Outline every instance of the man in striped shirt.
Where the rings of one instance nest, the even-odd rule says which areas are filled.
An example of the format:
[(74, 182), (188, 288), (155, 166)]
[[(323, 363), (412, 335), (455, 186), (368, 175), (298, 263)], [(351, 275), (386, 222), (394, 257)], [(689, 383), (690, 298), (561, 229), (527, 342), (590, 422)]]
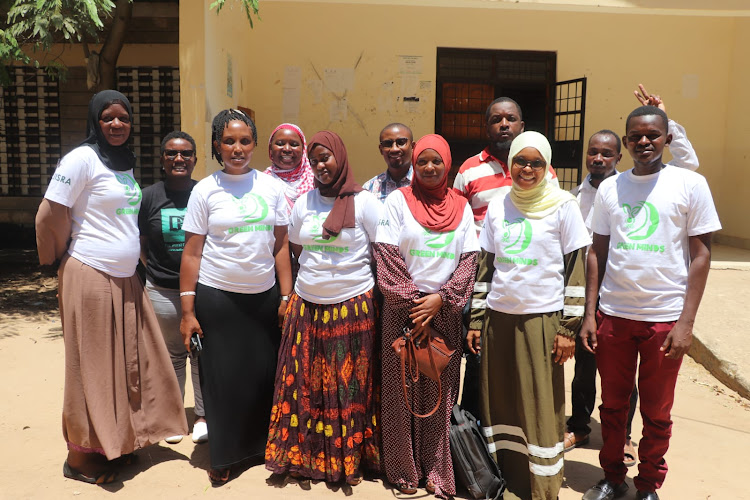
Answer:
[[(490, 143), (482, 152), (466, 160), (460, 168), (454, 182), (454, 188), (467, 198), (473, 211), (477, 232), (481, 229), (489, 202), (495, 197), (509, 191), (512, 183), (507, 163), (510, 146), (514, 138), (525, 130), (520, 107), (514, 100), (508, 97), (499, 97), (490, 104), (486, 111), (487, 131)], [(558, 185), (556, 174), (550, 166), (548, 180)]]

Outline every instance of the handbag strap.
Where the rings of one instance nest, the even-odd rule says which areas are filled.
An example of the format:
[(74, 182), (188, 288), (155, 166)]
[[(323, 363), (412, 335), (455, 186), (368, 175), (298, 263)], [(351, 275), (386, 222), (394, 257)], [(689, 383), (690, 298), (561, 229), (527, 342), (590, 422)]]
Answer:
[[(408, 399), (408, 390), (406, 382), (406, 358), (410, 359), (409, 363), (410, 365), (409, 372), (414, 382), (418, 381), (419, 373), (419, 369), (416, 362), (416, 358), (414, 352), (415, 348), (413, 340), (409, 334), (406, 338), (406, 343), (404, 347), (407, 351), (407, 356), (401, 356), (401, 363), (402, 394), (407, 408), (412, 415), (419, 418), (426, 418), (433, 415), (439, 408), (442, 398), (442, 385), (440, 377), (437, 381), (438, 385), (438, 396), (437, 401), (433, 409), (429, 412), (425, 414), (419, 414), (414, 411), (411, 406)], [(432, 349), (428, 347), (428, 354), (430, 361), (430, 365), (434, 370), (435, 364)], [(414, 371), (416, 371), (416, 378), (414, 378)], [(414, 368), (411, 367), (413, 363)]]

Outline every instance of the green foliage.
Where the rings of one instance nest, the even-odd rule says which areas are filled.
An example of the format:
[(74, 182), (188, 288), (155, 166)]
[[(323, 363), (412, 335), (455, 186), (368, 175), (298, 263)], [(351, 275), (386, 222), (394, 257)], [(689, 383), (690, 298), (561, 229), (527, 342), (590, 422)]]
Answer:
[[(0, 30), (0, 85), (6, 85), (8, 81), (7, 65), (17, 62), (39, 66), (38, 60), (23, 52), (21, 47), (26, 46), (33, 52), (48, 51), (54, 42), (62, 37), (67, 42), (81, 42), (87, 35), (97, 39), (100, 30), (104, 27), (102, 19), (110, 16), (116, 4), (111, 0), (15, 0), (11, 2), (4, 2), (7, 6), (7, 17)], [(57, 61), (47, 64), (47, 70), (51, 75), (64, 76), (64, 66)]]
[[(253, 25), (253, 20), (252, 16), (255, 15), (260, 21), (259, 10), (259, 0), (238, 0), (242, 6), (246, 14), (246, 16), (252, 29)], [(220, 10), (224, 7), (226, 0), (215, 0), (210, 4), (209, 9), (216, 9), (217, 16), (219, 14)]]
[[(96, 40), (104, 27), (103, 20), (111, 16), (116, 5), (113, 0), (0, 0), (0, 13), (7, 12), (7, 19), (0, 19), (0, 87), (9, 84), (7, 66), (15, 62), (39, 66), (38, 60), (23, 51), (21, 47), (28, 47), (34, 52), (49, 51), (53, 43), (63, 38), (66, 42), (81, 43), (87, 36)], [(243, 7), (251, 27), (253, 26), (253, 15), (258, 18), (259, 0), (233, 0)], [(54, 61), (47, 65), (48, 74), (64, 77), (64, 65)], [(217, 15), (227, 0), (215, 0), (210, 5), (210, 9), (216, 9)]]

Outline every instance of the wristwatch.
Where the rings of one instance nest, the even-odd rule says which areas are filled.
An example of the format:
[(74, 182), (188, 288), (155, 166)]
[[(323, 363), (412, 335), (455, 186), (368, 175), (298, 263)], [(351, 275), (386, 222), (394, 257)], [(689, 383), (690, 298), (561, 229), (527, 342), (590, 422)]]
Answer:
[(290, 299), (290, 296), (288, 295), (284, 295), (280, 296), (280, 301), (287, 301), (287, 303)]

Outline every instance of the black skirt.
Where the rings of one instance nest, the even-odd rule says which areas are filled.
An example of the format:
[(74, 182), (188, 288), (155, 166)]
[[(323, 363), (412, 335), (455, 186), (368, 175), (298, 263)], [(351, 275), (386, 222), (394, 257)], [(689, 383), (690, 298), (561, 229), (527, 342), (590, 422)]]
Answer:
[(196, 317), (204, 333), (200, 365), (202, 389), (209, 435), (210, 460), (212, 468), (224, 468), (243, 460), (263, 457), (273, 397), (275, 373), (280, 336), (278, 321), (279, 292), (277, 286), (259, 294), (243, 294), (223, 291), (199, 283), (196, 292)]

